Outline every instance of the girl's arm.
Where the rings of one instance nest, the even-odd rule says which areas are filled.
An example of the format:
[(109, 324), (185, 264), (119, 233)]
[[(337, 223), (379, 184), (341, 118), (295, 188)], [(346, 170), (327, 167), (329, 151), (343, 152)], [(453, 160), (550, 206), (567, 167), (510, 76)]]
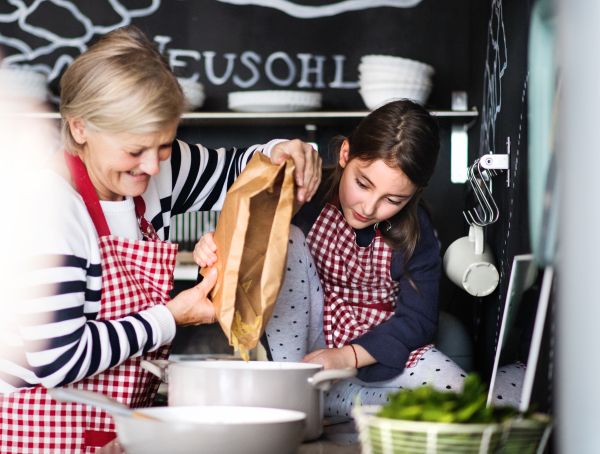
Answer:
[(402, 254), (395, 254), (392, 259), (392, 278), (400, 270), (401, 291), (398, 297), (395, 314), (388, 320), (352, 342), (355, 345), (364, 348), (377, 363), (359, 369), (358, 379), (369, 382), (386, 380), (398, 375), (404, 370), (404, 366), (411, 352), (431, 342), (437, 330), (439, 281), (441, 270), (441, 262), (438, 243), (428, 217), (423, 209), (419, 209), (419, 219), (421, 230), (421, 237), (408, 264), (408, 273), (419, 291), (415, 290), (402, 272), (404, 258)]

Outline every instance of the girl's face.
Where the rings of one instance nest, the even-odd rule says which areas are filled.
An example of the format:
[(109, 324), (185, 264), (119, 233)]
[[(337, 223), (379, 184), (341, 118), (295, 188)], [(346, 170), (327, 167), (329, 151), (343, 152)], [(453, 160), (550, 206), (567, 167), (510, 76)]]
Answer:
[(137, 196), (143, 194), (147, 189), (151, 176), (158, 174), (160, 167), (160, 162), (168, 159), (171, 153), (171, 145), (176, 134), (177, 124), (155, 132), (139, 134), (125, 132), (121, 133), (105, 133), (96, 131), (86, 127), (85, 123), (79, 120), (71, 120), (71, 131), (75, 140), (84, 147), (80, 156), (86, 168), (100, 200), (120, 201), (125, 196)]
[(391, 168), (383, 160), (377, 160), (369, 163), (356, 158), (348, 162), (349, 146), (348, 141), (343, 142), (340, 152), (340, 165), (344, 170), (340, 181), (339, 196), (345, 219), (352, 228), (361, 229), (386, 220), (398, 213), (410, 200), (418, 189), (407, 176), (398, 168)]

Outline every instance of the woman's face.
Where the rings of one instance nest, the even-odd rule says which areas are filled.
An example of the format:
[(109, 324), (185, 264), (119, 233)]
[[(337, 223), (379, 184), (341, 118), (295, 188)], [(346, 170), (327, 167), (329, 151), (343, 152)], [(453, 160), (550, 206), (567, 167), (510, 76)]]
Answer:
[(361, 229), (390, 218), (399, 212), (409, 201), (418, 189), (407, 176), (398, 168), (391, 168), (383, 160), (377, 160), (370, 163), (357, 159), (348, 160), (349, 145), (346, 140), (341, 147), (339, 164), (344, 168), (340, 183), (339, 196), (345, 219), (352, 228)]
[(107, 133), (91, 130), (80, 120), (71, 120), (71, 131), (75, 140), (84, 147), (80, 156), (86, 168), (100, 200), (118, 201), (123, 200), (124, 196), (138, 196), (144, 193), (148, 186), (151, 176), (157, 175), (160, 169), (160, 162), (169, 158), (177, 127), (177, 123), (162, 130), (154, 132), (140, 134), (124, 132), (120, 133)]

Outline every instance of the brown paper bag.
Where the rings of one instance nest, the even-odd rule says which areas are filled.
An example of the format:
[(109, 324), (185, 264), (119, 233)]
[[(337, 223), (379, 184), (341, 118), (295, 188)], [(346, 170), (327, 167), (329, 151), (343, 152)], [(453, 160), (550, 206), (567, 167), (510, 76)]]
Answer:
[[(228, 191), (215, 232), (214, 240), (217, 246), (218, 261), (215, 265), (219, 273), (218, 280), (211, 294), (217, 318), (231, 345), (237, 350), (239, 346), (242, 357), (248, 361), (246, 350), (256, 346), (271, 316), (284, 277), (290, 222), (295, 210), (294, 163), (289, 158), (279, 166), (271, 164), (270, 159), (262, 153), (256, 153)], [(201, 274), (205, 276), (209, 269), (202, 269)]]

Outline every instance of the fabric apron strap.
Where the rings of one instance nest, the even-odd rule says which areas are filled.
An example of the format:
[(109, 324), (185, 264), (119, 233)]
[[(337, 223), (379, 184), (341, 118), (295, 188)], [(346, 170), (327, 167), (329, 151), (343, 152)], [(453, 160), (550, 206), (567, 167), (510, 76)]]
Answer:
[(64, 157), (70, 173), (79, 193), (82, 197), (98, 233), (99, 237), (108, 236), (111, 234), (97, 194), (86, 169), (81, 160), (78, 156), (74, 156), (70, 154), (65, 149)]

